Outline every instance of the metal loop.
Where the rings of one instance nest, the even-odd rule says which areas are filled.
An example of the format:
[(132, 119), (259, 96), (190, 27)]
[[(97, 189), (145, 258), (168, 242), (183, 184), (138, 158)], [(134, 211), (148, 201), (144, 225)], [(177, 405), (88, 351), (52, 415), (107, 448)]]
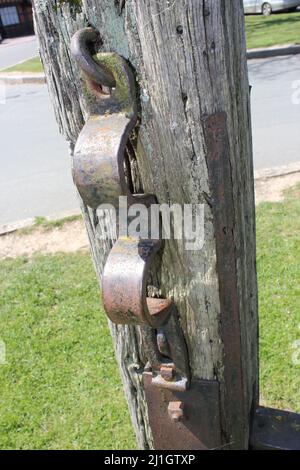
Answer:
[(161, 245), (161, 240), (140, 240), (127, 237), (128, 238), (119, 238), (112, 249), (105, 264), (102, 281), (102, 292), (104, 308), (109, 318), (116, 324), (137, 324), (141, 325), (145, 324), (155, 328), (162, 325), (166, 322), (172, 311), (174, 306), (172, 301), (168, 299), (151, 298), (147, 297), (147, 280), (150, 266), (154, 257)]
[(97, 32), (93, 28), (89, 27), (88, 28), (84, 28), (76, 32), (73, 36), (71, 42), (71, 52), (81, 69), (84, 71), (88, 78), (92, 80), (101, 86), (105, 86), (111, 88), (115, 88), (116, 84), (114, 77), (106, 70), (92, 58), (89, 46), (89, 44), (97, 42), (98, 36)]

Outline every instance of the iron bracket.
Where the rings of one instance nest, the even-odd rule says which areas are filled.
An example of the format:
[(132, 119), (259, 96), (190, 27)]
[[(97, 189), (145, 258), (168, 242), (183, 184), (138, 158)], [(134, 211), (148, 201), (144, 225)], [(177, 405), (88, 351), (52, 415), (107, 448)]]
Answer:
[(219, 385), (217, 381), (202, 380), (192, 381), (187, 391), (172, 390), (158, 387), (154, 384), (152, 373), (144, 372), (143, 377), (145, 391), (149, 414), (149, 419), (154, 441), (154, 448), (157, 450), (209, 450), (221, 448), (222, 444), (221, 437), (221, 433), (219, 403)]
[(300, 415), (289, 411), (272, 409), (273, 408), (259, 407), (256, 410), (252, 419), (252, 425), (250, 441), (250, 447), (254, 450), (300, 450)]

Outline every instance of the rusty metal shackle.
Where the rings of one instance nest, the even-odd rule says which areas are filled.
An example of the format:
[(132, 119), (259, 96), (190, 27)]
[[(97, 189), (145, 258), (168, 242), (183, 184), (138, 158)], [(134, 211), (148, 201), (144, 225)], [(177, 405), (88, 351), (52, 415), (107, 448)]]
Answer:
[(161, 244), (160, 240), (140, 240), (124, 237), (117, 240), (109, 255), (104, 269), (102, 281), (103, 302), (105, 310), (112, 322), (119, 324), (145, 324), (155, 328), (166, 322), (173, 308), (173, 302), (168, 299), (151, 298), (147, 296), (147, 280), (151, 263), (154, 256), (160, 248)]
[[(88, 112), (88, 118), (80, 134), (76, 144), (72, 161), (72, 169), (73, 179), (83, 200), (89, 207), (96, 208), (102, 204), (111, 204), (118, 208), (119, 197), (125, 195), (128, 199), (128, 204), (141, 203), (148, 207), (156, 201), (154, 195), (144, 194), (132, 194), (129, 190), (124, 171), (124, 158), (125, 150), (129, 137), (137, 122), (136, 90), (132, 71), (124, 59), (115, 53), (97, 53), (93, 59), (88, 51), (87, 44), (97, 37), (96, 33), (91, 27), (76, 32), (71, 41), (71, 49), (78, 64), (84, 73)], [(106, 84), (113, 85), (110, 93), (105, 93), (101, 87)]]
[[(97, 33), (89, 27), (77, 32), (72, 38), (71, 49), (85, 77), (88, 108), (88, 119), (81, 132), (76, 144), (73, 159), (73, 179), (84, 202), (92, 208), (97, 208), (101, 204), (112, 204), (115, 208), (119, 207), (119, 197), (125, 195), (129, 204), (140, 203), (148, 207), (157, 201), (155, 196), (147, 194), (133, 194), (129, 191), (124, 172), (124, 153), (129, 137), (137, 122), (136, 90), (132, 71), (124, 59), (115, 53), (98, 53), (92, 58), (87, 45), (97, 39)], [(166, 322), (174, 303), (170, 300), (147, 297), (147, 279), (152, 260), (161, 245), (161, 240), (141, 240), (133, 238), (119, 238), (110, 252), (104, 270), (102, 288), (102, 293), (105, 310), (110, 320), (118, 324), (146, 324), (156, 328)], [(114, 85), (109, 95), (96, 85)]]

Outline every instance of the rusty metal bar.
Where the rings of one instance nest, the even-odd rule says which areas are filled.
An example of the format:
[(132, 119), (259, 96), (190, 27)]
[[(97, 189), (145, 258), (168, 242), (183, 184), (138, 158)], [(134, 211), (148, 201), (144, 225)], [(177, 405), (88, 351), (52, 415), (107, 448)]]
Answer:
[(207, 148), (207, 163), (211, 196), (211, 202), (214, 224), (216, 242), (217, 262), (217, 269), (219, 281), (219, 291), (221, 315), (220, 321), (221, 335), (224, 346), (224, 360), (225, 364), (224, 373), (225, 384), (221, 391), (221, 396), (223, 404), (222, 409), (228, 427), (235, 431), (235, 435), (226, 436), (227, 443), (234, 441), (233, 448), (241, 446), (239, 442), (242, 434), (241, 430), (246, 426), (245, 417), (244, 391), (242, 373), (242, 361), (238, 290), (237, 279), (237, 254), (235, 250), (234, 233), (234, 209), (231, 176), (229, 141), (227, 127), (227, 116), (225, 112), (220, 112), (207, 117), (204, 121), (205, 137)]
[(254, 450), (300, 450), (300, 415), (289, 411), (279, 410), (263, 407), (258, 407), (253, 416), (250, 443), (250, 447)]

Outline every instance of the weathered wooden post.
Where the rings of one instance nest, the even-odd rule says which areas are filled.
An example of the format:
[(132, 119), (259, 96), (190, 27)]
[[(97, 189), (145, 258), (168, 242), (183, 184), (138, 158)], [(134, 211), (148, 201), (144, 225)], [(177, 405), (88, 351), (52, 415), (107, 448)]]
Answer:
[[(127, 168), (131, 181), (131, 192), (154, 195), (160, 204), (204, 204), (204, 247), (200, 250), (186, 250), (181, 240), (166, 240), (154, 275), (157, 293), (164, 299), (172, 301), (172, 309), (177, 311), (163, 328), (163, 335), (171, 335), (179, 349), (175, 362), (175, 373), (185, 377), (188, 383), (186, 388), (160, 388), (163, 379), (172, 383), (172, 370), (159, 370), (157, 389), (150, 371), (143, 372), (150, 355), (155, 356), (155, 341), (151, 343), (158, 330), (145, 326), (111, 324), (111, 331), (135, 430), (140, 448), (196, 449), (203, 448), (246, 449), (249, 445), (249, 430), (252, 410), (256, 408), (258, 399), (257, 298), (255, 255), (255, 222), (249, 92), (242, 1), (204, 0), (121, 0), (68, 0), (34, 0), (36, 28), (40, 43), (40, 50), (58, 122), (73, 152), (79, 133), (91, 114), (91, 100), (87, 98), (86, 85), (97, 82), (95, 76), (83, 75), (70, 50), (71, 37), (80, 29), (89, 26), (99, 33), (99, 38), (81, 45), (91, 46), (90, 55), (101, 52), (115, 53), (126, 60), (129, 68), (133, 72), (137, 96), (132, 96), (138, 111), (138, 124), (134, 137), (126, 138)], [(101, 226), (97, 206), (84, 197), (82, 209), (89, 236), (94, 263), (100, 281), (112, 243), (101, 237)], [(116, 78), (115, 66), (106, 62), (105, 69), (112, 79)], [(184, 354), (185, 343), (189, 362), (181, 370), (179, 364)], [(159, 420), (160, 429), (166, 429), (167, 441), (161, 442), (162, 436), (155, 424)], [(101, 104), (92, 111), (101, 116)], [(95, 86), (88, 92), (95, 100)], [(124, 261), (117, 257), (117, 265)], [(180, 442), (178, 435), (187, 441)]]

